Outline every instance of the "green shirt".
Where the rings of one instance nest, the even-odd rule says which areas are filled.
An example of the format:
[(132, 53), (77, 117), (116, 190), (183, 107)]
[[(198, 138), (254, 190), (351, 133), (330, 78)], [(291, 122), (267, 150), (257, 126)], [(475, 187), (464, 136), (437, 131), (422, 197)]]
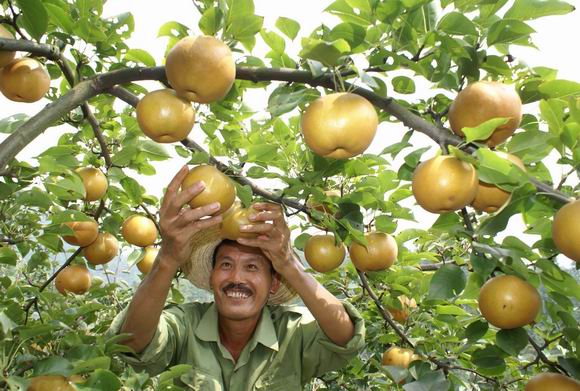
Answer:
[[(148, 346), (138, 355), (122, 355), (123, 359), (129, 363), (137, 370), (144, 370), (153, 376), (174, 365), (181, 364), (190, 364), (193, 368), (190, 373), (181, 377), (181, 381), (197, 390), (225, 391), (276, 390), (301, 390), (304, 384), (314, 377), (342, 367), (364, 347), (364, 322), (357, 310), (350, 303), (343, 303), (355, 326), (355, 334), (345, 347), (334, 344), (324, 333), (308, 310), (300, 306), (265, 306), (254, 334), (235, 362), (227, 349), (221, 344), (218, 332), (218, 314), (214, 303), (189, 303), (184, 305), (170, 305), (164, 309), (155, 334)], [(124, 321), (126, 309), (113, 320), (109, 333), (118, 334)]]

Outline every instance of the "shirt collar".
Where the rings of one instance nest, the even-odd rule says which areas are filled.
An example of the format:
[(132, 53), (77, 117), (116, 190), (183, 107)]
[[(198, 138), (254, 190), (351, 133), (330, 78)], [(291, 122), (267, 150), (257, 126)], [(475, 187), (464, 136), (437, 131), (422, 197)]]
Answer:
[[(253, 336), (248, 343), (252, 351), (258, 343), (259, 343), (270, 349), (277, 351), (279, 350), (279, 345), (273, 322), (271, 313), (267, 305), (265, 306)], [(195, 331), (196, 337), (203, 341), (212, 342), (220, 342), (218, 330), (218, 314), (216, 304), (212, 303), (202, 317)]]

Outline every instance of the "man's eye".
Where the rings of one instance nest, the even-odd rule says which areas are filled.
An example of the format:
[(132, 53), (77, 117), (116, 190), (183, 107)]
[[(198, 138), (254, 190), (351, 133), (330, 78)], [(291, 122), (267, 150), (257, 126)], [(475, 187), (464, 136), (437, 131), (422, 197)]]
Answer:
[(222, 262), (221, 265), (222, 268), (229, 268), (231, 267), (231, 263), (227, 262)]
[(258, 269), (257, 265), (253, 264), (249, 264), (248, 267), (248, 269), (253, 271), (258, 270)]

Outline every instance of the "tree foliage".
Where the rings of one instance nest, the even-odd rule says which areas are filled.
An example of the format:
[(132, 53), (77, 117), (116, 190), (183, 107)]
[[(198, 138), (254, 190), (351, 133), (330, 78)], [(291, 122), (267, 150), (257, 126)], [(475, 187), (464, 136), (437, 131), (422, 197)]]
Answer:
[[(103, 230), (119, 237), (123, 219), (138, 211), (156, 217), (160, 200), (140, 183), (138, 175), (155, 176), (162, 162), (182, 158), (192, 164), (212, 163), (236, 180), (239, 198), (246, 205), (259, 198), (284, 203), (295, 233), (295, 245), (299, 250), (314, 231), (308, 215), (348, 244), (362, 240), (364, 230), (373, 229), (395, 235), (400, 250), (397, 262), (389, 271), (360, 273), (348, 262), (333, 272), (315, 275), (332, 293), (355, 304), (367, 321), (367, 347), (347, 368), (315, 380), (307, 389), (381, 389), (401, 387), (407, 390), (518, 389), (535, 373), (553, 371), (580, 378), (578, 307), (580, 292), (577, 270), (565, 270), (554, 260), (558, 253), (551, 238), (552, 215), (571, 197), (578, 197), (578, 168), (580, 164), (580, 83), (559, 79), (555, 68), (531, 67), (509, 53), (512, 46), (533, 46), (529, 20), (572, 12), (575, 7), (561, 0), (334, 0), (324, 11), (336, 17), (332, 25), (322, 24), (312, 32), (301, 30), (300, 21), (281, 16), (275, 22), (275, 29), (265, 29), (263, 16), (256, 15), (252, 0), (194, 0), (197, 26), (168, 21), (157, 32), (169, 49), (182, 37), (202, 33), (219, 37), (237, 53), (237, 82), (223, 101), (197, 107), (201, 137), (169, 145), (158, 144), (141, 134), (133, 109), (145, 89), (137, 82), (150, 79), (166, 84), (162, 59), (126, 44), (135, 27), (130, 12), (105, 19), (102, 0), (2, 0), (2, 22), (18, 40), (0, 39), (0, 48), (28, 51), (46, 64), (52, 79), (48, 106), (32, 117), (17, 113), (3, 113), (0, 131), (7, 135), (0, 146), (0, 335), (1, 388), (23, 391), (30, 377), (44, 374), (83, 375), (79, 389), (176, 389), (171, 380), (188, 372), (186, 366), (173, 367), (154, 380), (129, 368), (114, 355), (128, 349), (103, 335), (114, 315), (130, 300), (133, 288), (122, 279), (137, 272), (106, 271), (85, 296), (61, 296), (51, 283), (56, 270), (71, 262), (84, 263), (79, 251), (63, 242), (62, 235), (71, 232), (61, 223), (95, 217)], [(312, 101), (328, 91), (354, 91), (376, 105), (381, 123), (398, 124), (383, 151), (346, 160), (323, 159), (310, 151), (300, 137), (300, 112)], [(440, 215), (431, 227), (399, 228), (403, 221), (415, 221), (419, 209), (413, 202), (410, 181), (415, 166), (438, 147), (476, 165), (481, 179), (514, 193), (508, 205), (496, 214), (478, 214), (470, 209)], [(523, 122), (517, 133), (498, 148), (522, 158), (528, 172), (514, 171), (478, 141), (490, 134), (484, 125), (467, 133), (468, 143), (446, 129), (447, 112), (454, 95), (469, 82), (484, 79), (514, 84), (525, 105)], [(479, 315), (477, 299), (481, 285), (495, 273), (515, 274), (538, 288), (544, 303), (534, 324), (513, 330), (498, 330)], [(110, 187), (103, 202), (82, 203), (83, 185), (74, 169), (83, 166), (100, 167), (107, 175)], [(381, 355), (390, 345), (411, 346), (422, 358), (406, 370), (381, 365)], [(30, 161), (16, 160), (17, 154), (45, 130), (54, 135), (54, 142)], [(401, 308), (398, 297), (403, 294), (418, 301), (406, 325), (395, 323), (386, 308)], [(532, 243), (512, 235), (496, 240), (514, 215), (521, 215)], [(268, 96), (267, 106), (257, 112), (244, 103), (245, 95), (256, 88)], [(305, 206), (307, 200), (335, 203), (338, 219)], [(133, 265), (142, 251), (125, 243), (120, 269)], [(178, 277), (169, 300), (183, 303), (189, 289)], [(545, 160), (555, 156), (564, 178), (556, 183)], [(270, 48), (263, 59), (252, 54), (258, 40)], [(340, 188), (342, 197), (330, 199), (323, 191)], [(431, 137), (432, 145), (424, 145), (417, 132)], [(298, 54), (287, 49), (292, 45), (299, 47)]]

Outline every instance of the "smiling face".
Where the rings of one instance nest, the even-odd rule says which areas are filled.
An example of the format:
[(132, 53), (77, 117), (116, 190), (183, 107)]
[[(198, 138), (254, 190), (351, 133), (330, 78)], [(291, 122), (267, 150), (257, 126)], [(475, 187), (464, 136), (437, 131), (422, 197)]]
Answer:
[(259, 249), (241, 245), (235, 242), (225, 242), (218, 247), (215, 258), (215, 262), (210, 279), (210, 284), (214, 293), (215, 301), (220, 317), (238, 321), (249, 319), (259, 319), (263, 306), (267, 303), (270, 293), (275, 293), (279, 285), (279, 281), (276, 274), (272, 272), (272, 267), (270, 262)]

